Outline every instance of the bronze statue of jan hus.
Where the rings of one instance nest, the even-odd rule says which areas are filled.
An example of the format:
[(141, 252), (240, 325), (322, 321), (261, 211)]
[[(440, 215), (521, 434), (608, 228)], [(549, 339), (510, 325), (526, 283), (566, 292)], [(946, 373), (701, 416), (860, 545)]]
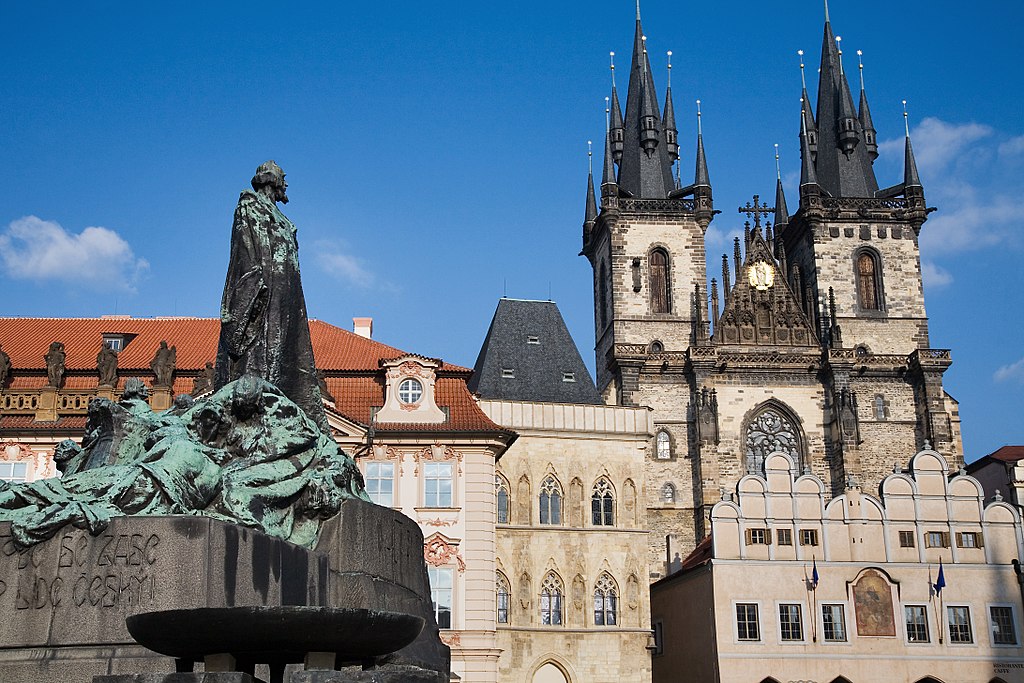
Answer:
[(234, 216), (230, 259), (221, 308), (221, 325), (214, 390), (247, 374), (261, 377), (279, 389), (303, 410), (325, 432), (329, 432), (318, 383), (301, 283), (295, 227), (278, 208), (277, 202), (287, 203), (285, 174), (275, 162), (269, 161), (260, 166), (251, 182), (253, 190), (242, 191)]

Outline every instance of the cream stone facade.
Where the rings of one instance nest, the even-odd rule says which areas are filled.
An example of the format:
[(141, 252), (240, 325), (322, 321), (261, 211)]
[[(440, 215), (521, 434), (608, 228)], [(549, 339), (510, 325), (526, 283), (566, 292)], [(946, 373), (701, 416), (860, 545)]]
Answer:
[(520, 434), (518, 439), (500, 459), (491, 487), (498, 490), (496, 582), (498, 589), (498, 615), (499, 679), (504, 683), (600, 683), (649, 681), (651, 673), (647, 551), (648, 543), (643, 462), (654, 427), (649, 409), (484, 399), (479, 404), (492, 421)]
[[(652, 619), (661, 644), (653, 659), (654, 682), (718, 682), (801, 681), (854, 683), (884, 681), (963, 683), (1024, 681), (1021, 596), (1010, 560), (1021, 556), (1021, 518), (1011, 504), (986, 498), (979, 481), (962, 473), (949, 478), (949, 463), (936, 451), (917, 452), (906, 470), (898, 468), (881, 482), (881, 496), (873, 496), (855, 485), (828, 501), (825, 481), (813, 474), (802, 474), (789, 456), (779, 453), (769, 456), (763, 473), (747, 475), (711, 509), (711, 535), (679, 572), (652, 585)], [(945, 584), (936, 594), (940, 566)]]

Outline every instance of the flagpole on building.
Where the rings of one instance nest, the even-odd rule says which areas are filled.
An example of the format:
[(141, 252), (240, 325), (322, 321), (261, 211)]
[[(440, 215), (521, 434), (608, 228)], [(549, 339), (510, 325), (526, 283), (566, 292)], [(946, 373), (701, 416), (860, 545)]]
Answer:
[(812, 642), (816, 642), (816, 625), (817, 621), (816, 616), (816, 591), (819, 578), (816, 566), (816, 560), (812, 554), (812, 606), (811, 617), (812, 635)]

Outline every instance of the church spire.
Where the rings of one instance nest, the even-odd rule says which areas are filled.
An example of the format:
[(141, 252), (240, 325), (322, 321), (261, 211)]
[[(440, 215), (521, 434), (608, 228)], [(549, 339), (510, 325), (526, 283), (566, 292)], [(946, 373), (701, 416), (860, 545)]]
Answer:
[(808, 139), (806, 123), (803, 124), (803, 134), (801, 137), (801, 159), (802, 163), (801, 168), (800, 191), (801, 199), (808, 194), (818, 194), (819, 190), (817, 176), (814, 164), (808, 144)]
[(671, 62), (672, 52), (668, 50), (667, 55), (668, 60), (667, 67), (667, 83), (663, 118), (667, 151), (673, 163), (679, 158), (678, 133), (675, 122), (671, 83), (671, 72), (672, 66)]
[(865, 147), (873, 162), (878, 156), (878, 150), (876, 132), (872, 120), (868, 103), (864, 81), (862, 50), (857, 51), (860, 82), (859, 119), (864, 135)]
[(646, 39), (639, 17), (635, 25), (634, 43), (623, 125), (623, 148), (619, 166), (618, 182), (622, 194), (638, 198), (666, 198), (674, 189), (671, 167), (672, 161), (659, 107), (657, 94), (646, 48)]
[(615, 53), (610, 51), (610, 67), (612, 84), (611, 101), (610, 130), (612, 146), (612, 155), (615, 163), (620, 163), (622, 157), (624, 145), (624, 136), (625, 134), (621, 108), (617, 94), (617, 90), (615, 80), (615, 66), (614, 61)]
[(914, 187), (918, 188), (922, 187), (918, 172), (910, 138), (908, 114), (906, 107), (906, 100), (903, 100), (906, 137), (905, 140), (905, 162), (904, 189)]
[(777, 182), (775, 204), (774, 223), (776, 234), (781, 237), (781, 234), (789, 222), (789, 215), (782, 183), (781, 178), (781, 171), (779, 161), (779, 146), (775, 143), (775, 159), (777, 171)]
[(694, 187), (710, 187), (709, 175), (707, 165), (702, 137), (701, 110), (701, 101), (697, 99), (697, 124), (698, 130), (696, 163)]
[(588, 141), (588, 175), (586, 196), (585, 209), (585, 218), (584, 225), (586, 232), (588, 227), (592, 228), (597, 218), (597, 211), (596, 198), (593, 179), (593, 160), (592, 141)]
[(798, 49), (798, 53), (800, 60), (800, 71), (802, 87), (801, 96), (801, 115), (802, 119), (798, 133), (798, 137), (802, 139), (805, 133), (805, 128), (808, 139), (808, 146), (813, 157), (817, 152), (817, 129), (807, 90), (805, 71), (805, 65), (803, 57), (804, 51)]

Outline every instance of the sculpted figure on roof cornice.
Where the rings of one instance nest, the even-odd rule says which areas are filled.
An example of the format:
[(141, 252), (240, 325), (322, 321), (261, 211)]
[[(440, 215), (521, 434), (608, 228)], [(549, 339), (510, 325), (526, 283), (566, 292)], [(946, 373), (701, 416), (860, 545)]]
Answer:
[(55, 388), (60, 388), (65, 372), (65, 364), (66, 356), (64, 344), (60, 342), (55, 341), (50, 344), (49, 349), (44, 358), (47, 367), (48, 381), (49, 386)]
[(118, 357), (117, 351), (104, 343), (97, 355), (97, 369), (99, 377), (99, 386), (112, 387), (117, 385)]
[(2, 346), (0, 346), (0, 390), (3, 389), (12, 368), (10, 357), (7, 353), (3, 351)]
[(169, 387), (173, 385), (173, 377), (176, 367), (176, 346), (168, 347), (167, 341), (161, 341), (159, 347), (150, 363), (150, 367), (156, 378), (155, 387)]

